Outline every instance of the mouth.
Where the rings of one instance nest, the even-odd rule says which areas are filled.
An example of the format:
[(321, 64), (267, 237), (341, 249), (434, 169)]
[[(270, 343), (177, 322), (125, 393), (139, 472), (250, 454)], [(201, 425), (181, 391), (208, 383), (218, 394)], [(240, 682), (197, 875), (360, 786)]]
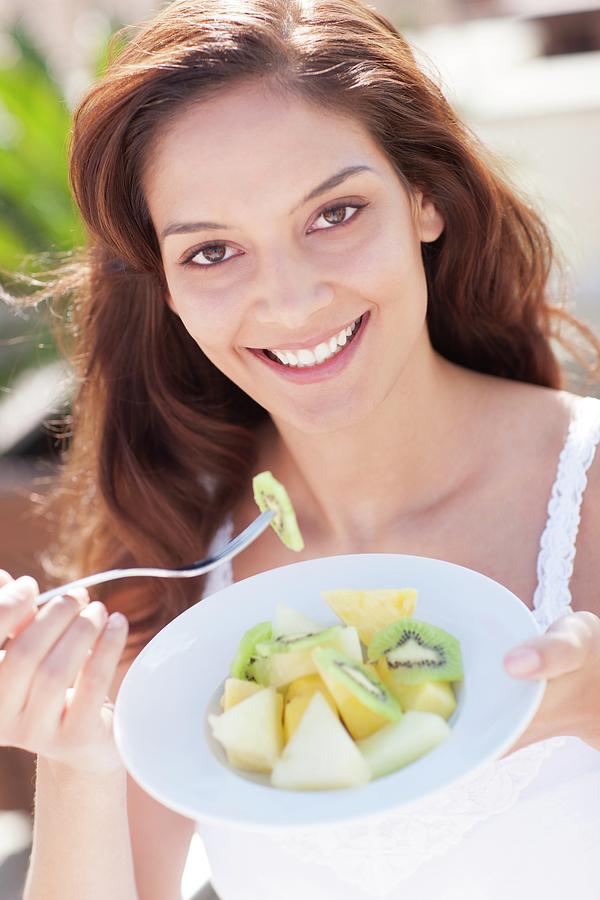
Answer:
[(371, 313), (367, 311), (358, 318), (345, 327), (343, 337), (341, 332), (314, 348), (310, 348), (310, 355), (305, 355), (307, 348), (282, 351), (273, 349), (246, 348), (275, 373), (290, 381), (300, 384), (317, 383), (340, 375), (350, 364), (362, 343), (362, 339)]
[(365, 313), (327, 341), (310, 348), (294, 350), (264, 349), (260, 352), (270, 360), (283, 367), (296, 369), (309, 368), (319, 368), (342, 353), (353, 341), (365, 316)]

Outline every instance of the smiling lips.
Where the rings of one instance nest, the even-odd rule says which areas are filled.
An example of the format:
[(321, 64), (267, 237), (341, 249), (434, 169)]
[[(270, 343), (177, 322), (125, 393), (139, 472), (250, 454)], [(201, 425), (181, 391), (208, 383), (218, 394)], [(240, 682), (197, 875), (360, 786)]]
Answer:
[(276, 349), (263, 351), (267, 357), (285, 366), (300, 368), (319, 365), (336, 356), (349, 341), (360, 323), (362, 315), (350, 325), (343, 329), (336, 335), (332, 336), (329, 340), (318, 344), (314, 347), (289, 350)]

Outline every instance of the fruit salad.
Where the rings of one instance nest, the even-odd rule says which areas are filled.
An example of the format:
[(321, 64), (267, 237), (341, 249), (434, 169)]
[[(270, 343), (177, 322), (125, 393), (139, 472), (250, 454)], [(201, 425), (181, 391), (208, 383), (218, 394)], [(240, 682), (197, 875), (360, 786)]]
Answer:
[(278, 604), (272, 621), (258, 623), (243, 635), (224, 684), (220, 714), (207, 716), (214, 738), (224, 747), (229, 765), (241, 771), (267, 773), (274, 787), (295, 790), (324, 790), (359, 786), (404, 767), (432, 750), (452, 733), (448, 721), (457, 706), (454, 685), (464, 679), (460, 647), (456, 638), (432, 624), (414, 618), (418, 591), (407, 589), (339, 590), (321, 591), (322, 599), (339, 618), (339, 624), (325, 625), (284, 604)]

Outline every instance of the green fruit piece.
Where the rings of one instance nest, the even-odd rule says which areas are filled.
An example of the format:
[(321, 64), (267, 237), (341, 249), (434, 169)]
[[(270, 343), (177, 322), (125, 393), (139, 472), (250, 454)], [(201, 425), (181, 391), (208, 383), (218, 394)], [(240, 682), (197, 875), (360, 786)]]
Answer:
[(324, 629), (325, 626), (306, 616), (297, 610), (282, 603), (278, 603), (275, 612), (272, 622), (272, 635), (274, 639), (284, 635), (315, 633)]
[(258, 655), (256, 648), (257, 643), (271, 639), (271, 621), (256, 624), (244, 634), (239, 644), (237, 651), (230, 668), (230, 675), (235, 678), (262, 683), (269, 683), (261, 679), (266, 677), (266, 673), (262, 672), (262, 666), (255, 667)]
[(297, 651), (306, 651), (332, 640), (342, 632), (344, 626), (338, 625), (305, 634), (281, 635), (275, 639), (257, 642), (256, 651), (259, 656), (268, 657), (277, 653), (287, 653)]
[(405, 617), (377, 632), (368, 646), (367, 656), (370, 661), (376, 661), (383, 656), (397, 683), (414, 684), (429, 680), (444, 681), (458, 681), (463, 679), (463, 670), (460, 645), (457, 639), (442, 629), (425, 622)]
[(270, 524), (281, 540), (289, 549), (299, 552), (304, 548), (304, 542), (299, 529), (295, 513), (289, 497), (283, 485), (275, 479), (270, 471), (264, 471), (253, 477), (253, 488), (254, 498), (261, 511), (274, 510), (276, 514)]
[[(349, 657), (333, 648), (318, 647), (311, 653), (320, 674), (331, 693), (345, 722), (363, 708), (388, 721), (395, 721), (403, 715), (400, 705), (377, 675), (372, 667), (356, 662)], [(354, 729), (350, 728), (352, 734)]]
[(452, 732), (446, 721), (438, 714), (416, 711), (407, 711), (399, 721), (385, 726), (375, 733), (357, 742), (357, 746), (368, 764), (373, 779), (390, 773), (409, 764), (425, 754), (444, 741)]

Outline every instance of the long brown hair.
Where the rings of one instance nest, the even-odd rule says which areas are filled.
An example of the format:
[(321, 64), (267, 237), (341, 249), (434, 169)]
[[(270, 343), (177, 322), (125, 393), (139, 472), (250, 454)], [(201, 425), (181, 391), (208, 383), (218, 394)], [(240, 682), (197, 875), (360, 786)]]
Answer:
[[(188, 105), (242, 79), (268, 79), (274, 88), (362, 121), (410, 190), (420, 188), (441, 212), (447, 225), (441, 237), (422, 251), (429, 289), (427, 321), (433, 347), (449, 360), (482, 372), (557, 388), (563, 379), (551, 342), (569, 315), (548, 299), (547, 283), (553, 264), (552, 243), (543, 221), (508, 184), (479, 143), (452, 111), (439, 88), (419, 68), (406, 41), (384, 17), (355, 0), (178, 0), (137, 29), (115, 57), (75, 110), (70, 151), (70, 185), (88, 231), (88, 244), (65, 265), (46, 293), (67, 298), (65, 317), (77, 386), (64, 464), (54, 496), (60, 511), (59, 544), (51, 562), (54, 577), (64, 579), (112, 565), (149, 563), (175, 566), (199, 557), (221, 521), (247, 487), (256, 457), (256, 431), (268, 414), (211, 364), (164, 301), (166, 289), (159, 247), (141, 188), (142, 167), (159, 132)], [(141, 642), (201, 595), (202, 581), (115, 584), (102, 599), (130, 614), (132, 640)], [(596, 355), (600, 348), (588, 331)]]

